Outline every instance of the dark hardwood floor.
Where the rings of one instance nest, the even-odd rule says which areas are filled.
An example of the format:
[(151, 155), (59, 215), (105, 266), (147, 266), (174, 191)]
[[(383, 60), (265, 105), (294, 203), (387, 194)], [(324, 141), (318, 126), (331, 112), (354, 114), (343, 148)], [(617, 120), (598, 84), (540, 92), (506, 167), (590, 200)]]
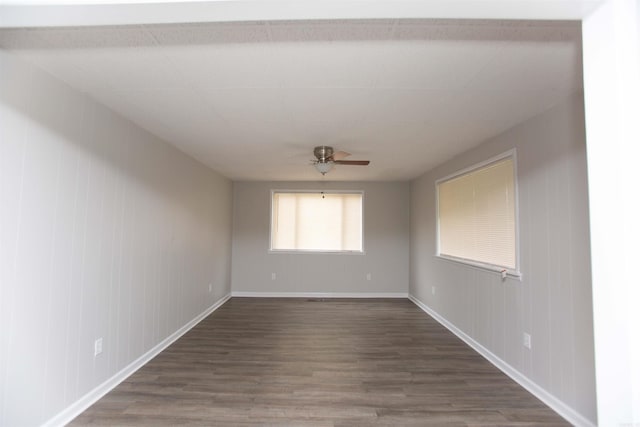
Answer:
[(333, 299), (326, 300), (233, 298), (73, 421), (70, 425), (158, 426), (162, 425), (235, 426), (547, 426), (568, 425), (564, 420), (414, 305), (408, 300), (375, 300)]

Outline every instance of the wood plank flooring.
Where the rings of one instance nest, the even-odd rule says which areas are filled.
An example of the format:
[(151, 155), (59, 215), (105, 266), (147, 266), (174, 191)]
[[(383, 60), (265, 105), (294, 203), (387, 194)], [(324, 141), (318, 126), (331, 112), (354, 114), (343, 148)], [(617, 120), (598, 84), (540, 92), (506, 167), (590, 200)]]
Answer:
[(73, 421), (70, 425), (167, 426), (433, 426), (553, 426), (568, 425), (562, 418), (501, 372), (409, 301), (404, 299), (388, 300), (330, 299), (326, 300), (233, 298)]

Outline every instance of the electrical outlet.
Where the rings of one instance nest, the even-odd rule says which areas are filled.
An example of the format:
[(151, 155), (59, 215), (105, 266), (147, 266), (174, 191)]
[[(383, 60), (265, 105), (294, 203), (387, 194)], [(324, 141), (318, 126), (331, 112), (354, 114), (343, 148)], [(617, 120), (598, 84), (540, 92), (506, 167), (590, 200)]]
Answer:
[(210, 294), (212, 291), (212, 284), (210, 283), (208, 287), (208, 290)]
[(366, 275), (366, 279), (367, 281), (371, 281), (371, 273), (367, 273)]
[(524, 333), (523, 336), (523, 344), (526, 348), (531, 349), (531, 335), (527, 333)]
[(272, 273), (271, 274), (271, 280), (276, 280), (276, 273), (274, 272)]
[(436, 293), (436, 286), (432, 286), (431, 292), (432, 290), (432, 295), (435, 295)]
[(94, 345), (94, 357), (102, 353), (103, 349), (103, 339), (101, 338), (99, 338), (95, 340)]

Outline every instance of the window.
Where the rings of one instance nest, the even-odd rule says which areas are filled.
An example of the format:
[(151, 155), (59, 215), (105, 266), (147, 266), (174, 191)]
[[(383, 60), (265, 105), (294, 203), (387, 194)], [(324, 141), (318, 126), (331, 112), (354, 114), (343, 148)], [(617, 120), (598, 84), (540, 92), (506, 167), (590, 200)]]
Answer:
[(515, 152), (511, 151), (496, 158), (437, 181), (438, 227), (438, 255), (444, 257), (496, 270), (506, 270), (511, 274), (518, 275), (516, 211), (516, 188), (514, 167)]
[(356, 252), (362, 252), (363, 245), (362, 230), (362, 193), (320, 192), (291, 192), (273, 191), (272, 196), (271, 251)]

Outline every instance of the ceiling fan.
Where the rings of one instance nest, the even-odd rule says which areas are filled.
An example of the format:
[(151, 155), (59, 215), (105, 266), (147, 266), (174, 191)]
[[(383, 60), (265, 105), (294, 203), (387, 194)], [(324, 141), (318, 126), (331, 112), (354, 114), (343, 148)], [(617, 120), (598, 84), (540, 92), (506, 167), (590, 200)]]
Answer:
[(369, 165), (370, 161), (368, 160), (342, 160), (352, 154), (342, 151), (335, 152), (332, 146), (316, 146), (313, 152), (317, 160), (312, 161), (315, 167), (323, 176), (337, 164), (342, 165), (353, 165), (364, 166)]

